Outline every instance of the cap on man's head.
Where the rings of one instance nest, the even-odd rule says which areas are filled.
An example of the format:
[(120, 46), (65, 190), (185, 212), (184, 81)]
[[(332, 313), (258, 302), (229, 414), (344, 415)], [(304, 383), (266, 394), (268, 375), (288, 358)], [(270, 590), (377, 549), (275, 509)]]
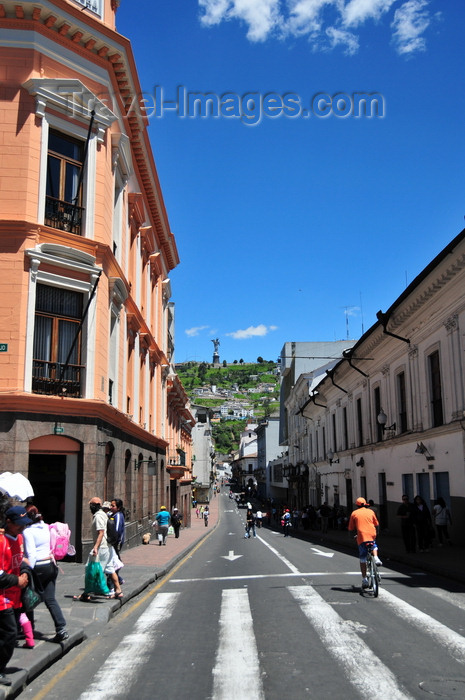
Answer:
[(173, 512), (176, 511), (178, 511), (178, 508), (175, 507), (173, 510)]
[(27, 526), (32, 524), (33, 520), (29, 518), (26, 509), (21, 506), (15, 506), (8, 509), (5, 514), (5, 518), (11, 521), (13, 524), (18, 525)]
[(356, 503), (357, 506), (363, 506), (367, 504), (367, 503), (365, 499), (366, 498), (361, 497), (357, 498)]
[(102, 505), (102, 509), (108, 509), (108, 511), (111, 507), (111, 503), (107, 501), (105, 501)]
[(166, 510), (166, 507), (165, 506), (161, 506), (160, 509), (161, 510)]

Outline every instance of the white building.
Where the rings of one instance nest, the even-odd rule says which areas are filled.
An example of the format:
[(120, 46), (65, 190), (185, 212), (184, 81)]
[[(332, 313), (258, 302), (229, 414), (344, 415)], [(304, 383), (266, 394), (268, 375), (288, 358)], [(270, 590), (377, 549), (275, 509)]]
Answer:
[(195, 480), (192, 485), (193, 492), (193, 496), (198, 502), (202, 503), (209, 502), (212, 479), (212, 468), (215, 452), (212, 436), (212, 431), (210, 419), (210, 409), (197, 405), (191, 405), (191, 413), (195, 418), (196, 422), (192, 429), (192, 452), (193, 474)]
[(326, 499), (330, 505), (339, 503), (350, 510), (357, 496), (372, 498), (378, 506), (382, 528), (400, 532), (399, 520), (396, 515), (403, 493), (422, 496), (430, 508), (437, 497), (443, 497), (451, 510), (453, 518), (452, 540), (465, 543), (465, 229), (419, 274), (385, 313), (378, 312), (377, 321), (332, 368), (318, 379), (302, 375), (288, 394), (286, 408), (290, 466), (308, 471), (309, 501), (315, 505)]

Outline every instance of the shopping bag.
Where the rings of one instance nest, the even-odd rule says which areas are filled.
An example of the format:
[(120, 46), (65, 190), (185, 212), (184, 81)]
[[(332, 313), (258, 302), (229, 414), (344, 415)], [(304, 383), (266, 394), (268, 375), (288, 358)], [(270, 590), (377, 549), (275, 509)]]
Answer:
[(171, 524), (168, 529), (168, 535), (172, 535), (176, 534), (174, 532), (174, 528)]
[(35, 587), (33, 574), (31, 569), (27, 571), (29, 580), (28, 584), (22, 591), (21, 596), (22, 610), (27, 613), (33, 611), (42, 601), (43, 603), (42, 597), (37, 591)]
[(85, 568), (85, 592), (90, 593), (92, 592), (98, 595), (108, 595), (110, 592), (106, 582), (106, 578), (99, 560), (94, 556), (90, 555)]

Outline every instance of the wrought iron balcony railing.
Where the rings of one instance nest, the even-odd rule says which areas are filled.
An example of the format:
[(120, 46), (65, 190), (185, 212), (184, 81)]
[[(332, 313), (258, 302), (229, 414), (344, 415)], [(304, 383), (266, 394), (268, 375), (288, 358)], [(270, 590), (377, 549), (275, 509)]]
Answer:
[(51, 227), (78, 235), (82, 235), (82, 224), (84, 207), (76, 206), (71, 203), (56, 199), (50, 196), (46, 196), (45, 209), (45, 224)]
[(75, 398), (82, 398), (82, 380), (85, 367), (80, 365), (68, 365), (63, 372), (64, 365), (61, 363), (38, 360), (33, 360), (32, 379), (32, 389), (33, 393), (65, 396)]

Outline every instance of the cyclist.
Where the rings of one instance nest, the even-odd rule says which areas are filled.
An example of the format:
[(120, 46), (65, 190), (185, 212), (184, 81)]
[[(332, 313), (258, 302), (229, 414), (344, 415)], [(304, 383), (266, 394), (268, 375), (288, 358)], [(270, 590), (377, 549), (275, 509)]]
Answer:
[(360, 566), (362, 577), (362, 588), (368, 588), (369, 584), (366, 574), (367, 570), (367, 543), (373, 543), (373, 557), (377, 566), (381, 566), (382, 563), (378, 556), (378, 548), (376, 544), (376, 536), (378, 531), (379, 523), (375, 514), (368, 506), (367, 502), (363, 497), (359, 497), (356, 501), (357, 509), (353, 511), (350, 517), (348, 527), (350, 533), (356, 532), (357, 542), (359, 548)]

